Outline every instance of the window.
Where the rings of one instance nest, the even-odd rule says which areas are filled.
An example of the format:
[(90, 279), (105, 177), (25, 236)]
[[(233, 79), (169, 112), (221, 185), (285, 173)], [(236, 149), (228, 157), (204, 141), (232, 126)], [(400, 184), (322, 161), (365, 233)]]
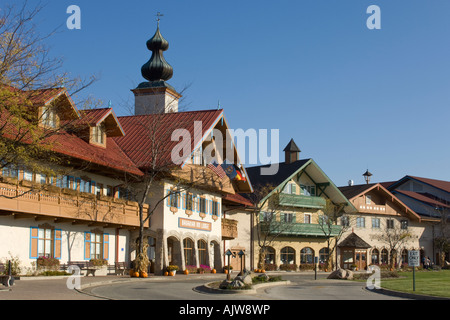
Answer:
[(42, 113), (41, 119), (44, 126), (52, 128), (56, 128), (57, 126), (57, 118), (56, 113), (54, 109), (50, 107), (44, 107)]
[(203, 240), (199, 240), (198, 243), (198, 250), (199, 260), (199, 264), (204, 265), (209, 265), (209, 263), (207, 263), (207, 243)]
[(402, 262), (403, 264), (407, 264), (409, 259), (408, 258), (408, 251), (407, 249), (403, 249), (402, 252), (401, 256), (402, 258)]
[(206, 213), (206, 206), (207, 202), (206, 198), (201, 197), (200, 200), (200, 205), (199, 212), (204, 213)]
[(392, 219), (387, 219), (386, 223), (387, 227), (387, 229), (393, 229), (394, 227), (394, 220)]
[(295, 260), (295, 251), (293, 248), (289, 247), (285, 247), (281, 249), (280, 254), (280, 262), (283, 264), (294, 264)]
[(301, 190), (301, 194), (309, 196), (315, 196), (316, 194), (316, 187), (314, 186), (310, 186), (302, 185), (300, 186)]
[(264, 263), (267, 264), (274, 264), (275, 262), (275, 249), (271, 247), (266, 247), (264, 248), (265, 252), (265, 258)]
[(304, 216), (304, 223), (307, 224), (311, 224), (311, 214), (305, 213)]
[(192, 240), (188, 238), (185, 238), (183, 241), (184, 249), (185, 261), (186, 265), (195, 265), (194, 252), (194, 244)]
[[(130, 200), (131, 196), (131, 195), (130, 191), (126, 188), (122, 187), (119, 187), (118, 190), (118, 197), (119, 199)], [(95, 194), (96, 187), (96, 185), (93, 189)]]
[(377, 249), (373, 249), (371, 255), (371, 260), (372, 264), (379, 264), (379, 251)]
[(268, 222), (272, 221), (273, 217), (273, 212), (261, 212), (260, 217), (261, 221)]
[(52, 251), (53, 246), (52, 231), (50, 228), (39, 228), (38, 233), (38, 257), (52, 257), (53, 255), (53, 249)]
[(28, 170), (24, 170), (23, 173), (23, 180), (28, 181), (33, 181), (33, 174), (32, 172)]
[(370, 205), (372, 202), (371, 195), (366, 195), (365, 200), (366, 205)]
[(292, 213), (282, 213), (281, 216), (282, 218), (282, 222), (289, 223), (293, 222), (294, 220), (294, 214)]
[(191, 194), (186, 194), (184, 198), (185, 200), (185, 209), (188, 210), (193, 211), (193, 195)]
[(85, 260), (94, 259), (109, 259), (109, 234), (93, 230), (95, 231), (89, 232), (85, 232), (85, 257), (84, 255)]
[(4, 167), (3, 166), (2, 174), (3, 176), (8, 177), (14, 178), (18, 179), (18, 176), (19, 172), (16, 166), (12, 165), (8, 165)]
[(322, 263), (327, 263), (328, 261), (329, 256), (329, 252), (328, 248), (322, 248), (319, 252), (319, 262)]
[(103, 145), (105, 141), (105, 128), (104, 124), (100, 124), (102, 125), (94, 127), (92, 129), (92, 141), (96, 143), (101, 144)]
[(92, 233), (91, 236), (90, 254), (90, 258), (93, 259), (99, 259), (103, 256), (102, 253), (102, 236), (104, 235), (97, 233)]
[(356, 227), (363, 228), (365, 228), (365, 218), (363, 217), (357, 217), (356, 222)]
[(172, 207), (179, 208), (179, 203), (180, 193), (178, 191), (174, 190), (172, 190), (170, 196), (169, 195), (170, 201), (170, 206)]
[(401, 229), (403, 230), (407, 230), (408, 228), (408, 220), (402, 220), (401, 223)]
[(383, 264), (387, 264), (388, 262), (388, 253), (387, 249), (383, 249), (381, 252), (381, 263)]
[(345, 216), (341, 217), (341, 226), (345, 227), (349, 227), (350, 223), (349, 218), (348, 216)]
[(61, 259), (61, 249), (62, 231), (59, 229), (55, 229), (51, 226), (46, 224), (38, 227), (31, 227), (30, 242), (30, 258), (49, 257), (53, 257), (57, 259)]
[(320, 215), (319, 218), (319, 223), (320, 225), (324, 225), (328, 224), (329, 220), (329, 217), (326, 215)]
[(307, 247), (305, 248), (303, 248), (300, 253), (300, 263), (303, 264), (312, 264), (314, 261), (314, 252), (311, 248)]
[(379, 229), (380, 227), (380, 219), (378, 218), (372, 218), (372, 228), (375, 229)]
[(212, 204), (212, 215), (217, 216), (219, 216), (219, 202), (215, 201), (213, 201)]

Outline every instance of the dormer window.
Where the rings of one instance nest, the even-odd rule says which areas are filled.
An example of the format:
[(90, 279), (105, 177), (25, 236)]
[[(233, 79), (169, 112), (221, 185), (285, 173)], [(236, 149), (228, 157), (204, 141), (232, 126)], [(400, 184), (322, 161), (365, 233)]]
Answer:
[(96, 144), (105, 145), (105, 137), (106, 139), (105, 130), (105, 126), (103, 123), (98, 126), (92, 127), (92, 132), (91, 141)]
[(57, 128), (57, 116), (55, 111), (54, 108), (53, 108), (49, 106), (46, 106), (42, 108), (42, 116), (41, 114), (42, 125), (46, 127), (53, 128)]

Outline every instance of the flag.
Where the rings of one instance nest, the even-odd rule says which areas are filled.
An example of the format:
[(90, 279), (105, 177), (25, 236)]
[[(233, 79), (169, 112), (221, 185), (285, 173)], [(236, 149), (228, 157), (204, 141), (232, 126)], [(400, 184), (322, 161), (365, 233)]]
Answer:
[(226, 174), (223, 169), (222, 166), (219, 165), (215, 162), (209, 163), (207, 167), (211, 169), (214, 172), (221, 178), (223, 178), (227, 175)]
[(230, 179), (234, 179), (236, 177), (237, 173), (234, 167), (234, 164), (228, 163), (222, 163), (222, 165), (221, 165), (226, 174)]

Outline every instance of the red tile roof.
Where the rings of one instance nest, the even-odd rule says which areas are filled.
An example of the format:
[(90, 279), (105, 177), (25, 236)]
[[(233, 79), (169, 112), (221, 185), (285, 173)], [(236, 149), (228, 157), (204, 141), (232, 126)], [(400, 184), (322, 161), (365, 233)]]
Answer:
[(407, 176), (410, 177), (413, 179), (415, 179), (440, 189), (450, 193), (450, 182), (448, 181), (439, 180), (426, 178), (419, 177), (413, 176)]
[(432, 197), (427, 196), (427, 194), (411, 191), (399, 190), (395, 190), (396, 193), (399, 193), (405, 195), (409, 197), (428, 204), (435, 207), (439, 208), (443, 207), (448, 208), (450, 208), (450, 205), (436, 199), (430, 198)]
[[(113, 138), (119, 146), (137, 166), (142, 169), (147, 169), (175, 165), (171, 158), (172, 150), (181, 143), (187, 144), (191, 152), (197, 147), (193, 144), (202, 142), (202, 137), (219, 121), (223, 114), (223, 110), (207, 110), (149, 115), (127, 116), (118, 118), (126, 134), (124, 137)], [(178, 140), (172, 142), (172, 135), (176, 129), (186, 129), (192, 138), (188, 141)], [(201, 130), (194, 130), (195, 121), (201, 124)], [(152, 161), (156, 161), (153, 166)]]

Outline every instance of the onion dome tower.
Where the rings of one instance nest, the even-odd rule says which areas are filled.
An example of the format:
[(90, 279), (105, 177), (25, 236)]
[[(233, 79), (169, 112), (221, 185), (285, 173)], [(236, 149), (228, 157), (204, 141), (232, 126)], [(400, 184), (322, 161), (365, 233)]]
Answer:
[(132, 90), (135, 96), (135, 115), (163, 113), (174, 112), (178, 112), (178, 101), (181, 95), (170, 85), (166, 81), (172, 78), (173, 74), (173, 67), (164, 59), (163, 52), (168, 50), (169, 44), (167, 40), (161, 34), (159, 26), (159, 17), (161, 16), (158, 12), (157, 29), (153, 37), (146, 42), (146, 46), (152, 53), (150, 60), (141, 67), (141, 74), (147, 81), (140, 83), (138, 87)]

